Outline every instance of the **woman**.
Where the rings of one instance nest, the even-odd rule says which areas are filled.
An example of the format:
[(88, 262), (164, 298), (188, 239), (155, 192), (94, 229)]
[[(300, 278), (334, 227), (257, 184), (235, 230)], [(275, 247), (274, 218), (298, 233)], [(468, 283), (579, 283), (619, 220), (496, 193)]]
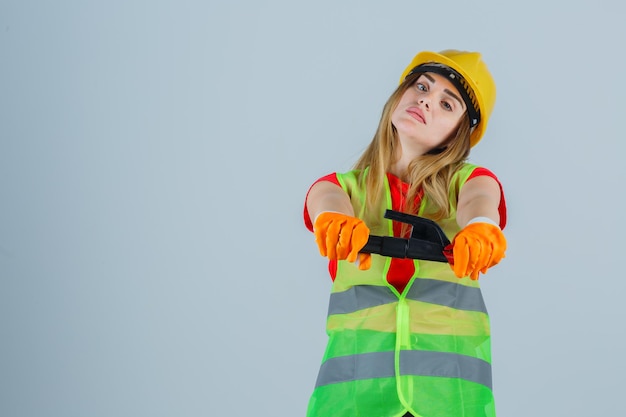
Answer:
[[(426, 52), (418, 53), (402, 74), (399, 86), (386, 103), (376, 134), (352, 171), (328, 175), (314, 183), (307, 194), (304, 216), (306, 226), (314, 233), (321, 254), (330, 260), (329, 268), (333, 281), (327, 324), (329, 340), (315, 388), (308, 407), (308, 416), (423, 417), (495, 416), (491, 382), (490, 333), (489, 320), (477, 279), (504, 257), (506, 242), (501, 230), (506, 224), (506, 208), (501, 186), (496, 176), (488, 170), (466, 162), (470, 149), (482, 138), (495, 102), (495, 84), (479, 53), (449, 50), (439, 53)], [(406, 237), (410, 232), (406, 225), (383, 219), (387, 208), (434, 219), (452, 241), (453, 261), (449, 264), (359, 253), (371, 235)]]

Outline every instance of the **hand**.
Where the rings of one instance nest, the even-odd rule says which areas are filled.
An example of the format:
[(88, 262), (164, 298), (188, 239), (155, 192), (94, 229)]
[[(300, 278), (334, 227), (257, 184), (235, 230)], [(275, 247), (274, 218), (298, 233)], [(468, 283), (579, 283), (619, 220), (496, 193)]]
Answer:
[(316, 218), (313, 227), (316, 240), (321, 255), (327, 257), (331, 260), (347, 260), (351, 262), (359, 261), (358, 264), (359, 269), (364, 270), (369, 269), (371, 265), (371, 254), (358, 253), (364, 247), (368, 240), (370, 231), (366, 224), (361, 220), (355, 217), (349, 216), (342, 213), (326, 211), (319, 214)]
[(488, 269), (501, 261), (505, 256), (505, 252), (507, 243), (503, 233), (498, 226), (489, 223), (481, 222), (477, 222), (469, 224), (456, 235), (451, 243), (454, 262), (451, 266), (457, 277), (461, 278), (469, 275), (472, 280), (477, 280), (479, 276), (479, 271), (485, 274)]

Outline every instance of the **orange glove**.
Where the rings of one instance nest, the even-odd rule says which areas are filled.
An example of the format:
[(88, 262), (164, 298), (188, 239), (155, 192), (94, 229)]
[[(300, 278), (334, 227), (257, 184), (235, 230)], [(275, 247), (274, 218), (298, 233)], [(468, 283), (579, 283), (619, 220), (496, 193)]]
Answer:
[(457, 277), (461, 278), (469, 275), (472, 280), (477, 280), (479, 276), (479, 271), (485, 274), (488, 269), (501, 261), (505, 256), (505, 252), (507, 243), (503, 233), (497, 225), (485, 222), (475, 222), (467, 225), (455, 236), (451, 244), (453, 251), (454, 264), (451, 266)]
[(370, 231), (366, 224), (360, 219), (340, 213), (326, 211), (321, 213), (316, 217), (314, 225), (314, 232), (317, 244), (321, 255), (327, 257), (331, 260), (347, 260), (351, 262), (359, 261), (358, 264), (359, 269), (364, 270), (369, 269), (371, 265), (371, 254), (358, 253), (364, 247), (368, 240)]

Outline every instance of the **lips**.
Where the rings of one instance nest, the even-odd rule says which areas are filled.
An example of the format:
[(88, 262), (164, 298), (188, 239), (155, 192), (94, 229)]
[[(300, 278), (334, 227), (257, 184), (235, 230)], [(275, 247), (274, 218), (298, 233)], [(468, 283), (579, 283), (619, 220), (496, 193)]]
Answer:
[(426, 123), (423, 113), (420, 108), (414, 107), (408, 107), (406, 111), (410, 116), (418, 121), (423, 124), (427, 124)]

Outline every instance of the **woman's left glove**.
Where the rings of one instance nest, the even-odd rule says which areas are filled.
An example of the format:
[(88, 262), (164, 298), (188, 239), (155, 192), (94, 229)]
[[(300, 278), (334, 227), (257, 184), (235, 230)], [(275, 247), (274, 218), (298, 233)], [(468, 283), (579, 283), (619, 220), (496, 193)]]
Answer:
[(341, 213), (326, 211), (319, 214), (316, 218), (313, 227), (316, 240), (321, 255), (331, 260), (345, 260), (352, 262), (359, 261), (358, 267), (362, 270), (368, 269), (371, 265), (371, 254), (360, 254), (359, 251), (364, 247), (368, 240), (370, 231), (366, 224), (361, 219)]
[(451, 266), (457, 277), (462, 278), (469, 275), (472, 280), (477, 280), (479, 276), (479, 272), (485, 273), (491, 267), (499, 263), (503, 257), (504, 259), (507, 243), (505, 237), (501, 230), (497, 225), (486, 222), (479, 221), (475, 222), (469, 222), (454, 238), (451, 244), (453, 253), (453, 264)]

